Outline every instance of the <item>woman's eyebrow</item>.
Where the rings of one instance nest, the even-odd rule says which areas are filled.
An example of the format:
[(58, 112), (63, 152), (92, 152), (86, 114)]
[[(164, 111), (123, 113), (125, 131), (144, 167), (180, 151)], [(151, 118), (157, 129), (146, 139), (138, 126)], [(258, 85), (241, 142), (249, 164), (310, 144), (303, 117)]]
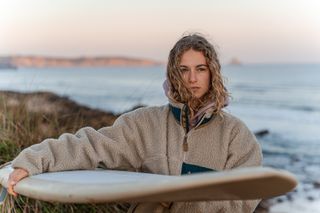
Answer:
[(203, 66), (208, 67), (208, 65), (206, 64), (200, 64), (195, 67), (199, 68), (197, 67), (202, 67)]
[[(200, 65), (196, 65), (196, 67), (200, 67), (203, 66), (208, 67), (208, 65), (204, 64), (198, 64)], [(189, 67), (186, 65), (179, 65), (180, 68), (186, 67), (187, 68)]]

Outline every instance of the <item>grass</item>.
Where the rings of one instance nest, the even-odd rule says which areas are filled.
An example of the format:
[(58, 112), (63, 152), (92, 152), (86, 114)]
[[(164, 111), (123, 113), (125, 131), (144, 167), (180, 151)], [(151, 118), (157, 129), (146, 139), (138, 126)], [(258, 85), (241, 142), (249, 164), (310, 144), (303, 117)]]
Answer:
[[(21, 94), (15, 99), (11, 98), (12, 94), (0, 94), (0, 164), (3, 164), (14, 159), (21, 150), (33, 144), (38, 143), (49, 137), (57, 137), (65, 132), (69, 132), (73, 133), (84, 126), (90, 126), (97, 128), (112, 124), (116, 116), (104, 113), (93, 111), (86, 107), (78, 106), (66, 98), (63, 102), (52, 94), (42, 93), (38, 93), (43, 96), (44, 100), (51, 100), (53, 105), (58, 103), (64, 106), (64, 111), (40, 112), (30, 111), (27, 106), (27, 99), (25, 99), (25, 95)], [(52, 203), (31, 199), (20, 195), (16, 198), (8, 195), (4, 203), (0, 208), (1, 212), (26, 213), (32, 212), (36, 213), (45, 212), (51, 213), (74, 212), (126, 212), (128, 208), (129, 204), (103, 204), (95, 205), (73, 204)]]

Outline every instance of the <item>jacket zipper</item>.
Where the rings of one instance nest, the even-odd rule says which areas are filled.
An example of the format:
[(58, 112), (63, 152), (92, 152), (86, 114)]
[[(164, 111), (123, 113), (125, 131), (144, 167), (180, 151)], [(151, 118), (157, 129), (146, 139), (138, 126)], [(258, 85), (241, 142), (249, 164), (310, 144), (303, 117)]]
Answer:
[(183, 142), (183, 153), (184, 151), (183, 158), (184, 162), (186, 159), (186, 154), (189, 150), (188, 139), (188, 137), (192, 131), (193, 131), (199, 127), (199, 126), (204, 119), (205, 116), (203, 116), (197, 125), (192, 129), (184, 135)]
[(188, 138), (193, 131), (193, 129), (191, 130), (187, 133), (184, 135), (183, 142), (183, 147), (182, 145), (183, 151), (183, 158), (184, 162), (186, 159), (186, 155), (189, 150)]
[(186, 159), (186, 154), (189, 148), (188, 147), (188, 142), (187, 140), (189, 132), (189, 120), (188, 116), (189, 112), (189, 109), (187, 105), (185, 105), (183, 109), (185, 120), (184, 119), (185, 123), (185, 134), (183, 140), (183, 154), (184, 152), (183, 157), (184, 162)]
[(187, 133), (184, 137), (183, 142), (183, 161), (187, 160), (186, 159), (186, 154), (189, 148), (188, 145), (187, 136), (188, 138)]
[(183, 151), (186, 152), (188, 151), (188, 144), (187, 137), (189, 136), (185, 135), (183, 141)]

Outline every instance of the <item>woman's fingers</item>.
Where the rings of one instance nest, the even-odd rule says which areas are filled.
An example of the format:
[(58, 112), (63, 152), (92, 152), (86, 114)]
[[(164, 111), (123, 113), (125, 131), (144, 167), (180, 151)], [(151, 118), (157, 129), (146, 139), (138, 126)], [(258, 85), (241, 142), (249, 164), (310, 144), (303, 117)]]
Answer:
[(17, 193), (13, 191), (13, 186), (16, 184), (12, 183), (11, 184), (9, 183), (8, 182), (8, 187), (7, 192), (15, 197), (17, 196)]
[(22, 179), (28, 176), (28, 172), (24, 169), (20, 168), (16, 169), (14, 169), (14, 171), (10, 173), (8, 181), (8, 193), (16, 197), (17, 195), (17, 194), (14, 190), (14, 186)]

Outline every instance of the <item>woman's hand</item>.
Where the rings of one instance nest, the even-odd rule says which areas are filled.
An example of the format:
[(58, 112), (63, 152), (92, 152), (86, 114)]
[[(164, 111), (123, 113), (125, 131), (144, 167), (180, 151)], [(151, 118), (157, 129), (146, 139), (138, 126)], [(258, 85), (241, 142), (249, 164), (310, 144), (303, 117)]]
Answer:
[(25, 171), (27, 170), (20, 168), (16, 168), (18, 169), (14, 169), (14, 171), (10, 173), (8, 181), (8, 193), (16, 197), (18, 193), (14, 192), (13, 187), (22, 179), (28, 176), (29, 176), (28, 171)]

